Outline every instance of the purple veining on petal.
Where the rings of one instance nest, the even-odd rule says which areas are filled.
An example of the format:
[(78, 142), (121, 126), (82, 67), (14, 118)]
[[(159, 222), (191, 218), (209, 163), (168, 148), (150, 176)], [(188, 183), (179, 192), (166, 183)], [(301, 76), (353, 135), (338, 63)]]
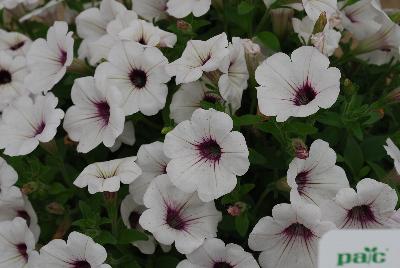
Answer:
[(217, 261), (219, 262), (215, 262), (213, 266), (213, 268), (231, 268), (235, 267), (225, 261)]
[(0, 85), (2, 85), (10, 83), (12, 80), (12, 76), (10, 72), (6, 70), (0, 70)]
[(309, 177), (308, 179), (309, 171), (300, 171), (302, 172), (298, 173), (295, 179), (295, 181), (298, 187), (297, 188), (298, 191), (300, 195), (304, 194), (304, 190), (309, 182)]
[(140, 89), (146, 86), (147, 80), (147, 75), (145, 71), (138, 69), (133, 69), (129, 74), (129, 78), (132, 84), (133, 85), (137, 88)]
[(38, 135), (42, 134), (42, 133), (46, 126), (46, 123), (43, 121), (40, 122), (40, 123), (35, 129), (34, 137)]
[(165, 222), (172, 228), (176, 230), (185, 230), (186, 226), (187, 228), (187, 223), (183, 217), (182, 214), (181, 208), (167, 205), (167, 208), (165, 218)]
[(346, 217), (346, 221), (343, 227), (347, 226), (348, 225), (354, 225), (352, 224), (360, 225), (363, 229), (368, 227), (368, 225), (373, 224), (381, 224), (377, 219), (374, 214), (372, 210), (370, 205), (359, 205), (361, 206), (356, 206), (349, 210), (348, 211)]
[(313, 232), (302, 224), (298, 223), (294, 223), (292, 224), (283, 230), (282, 234), (283, 234), (289, 239), (300, 239), (307, 242), (307, 241), (311, 240), (314, 236)]
[(310, 82), (310, 81), (307, 80), (303, 85), (296, 90), (294, 98), (292, 101), (297, 106), (301, 106), (309, 104), (310, 102), (314, 100), (317, 95), (317, 93), (312, 86)]
[(103, 126), (104, 126), (108, 125), (110, 117), (110, 108), (109, 104), (105, 101), (101, 101), (101, 102), (94, 103), (95, 106), (97, 110), (97, 116), (102, 120)]
[(196, 145), (196, 150), (199, 152), (201, 159), (205, 159), (208, 161), (214, 162), (218, 162), (220, 159), (222, 155), (222, 150), (218, 143), (212, 138), (210, 137), (206, 139), (205, 139), (201, 142), (197, 144)]
[(59, 61), (61, 65), (64, 65), (66, 63), (67, 57), (67, 52), (63, 50), (60, 50), (60, 54)]
[(11, 46), (10, 49), (11, 50), (15, 51), (19, 49), (25, 45), (25, 41), (21, 41)]

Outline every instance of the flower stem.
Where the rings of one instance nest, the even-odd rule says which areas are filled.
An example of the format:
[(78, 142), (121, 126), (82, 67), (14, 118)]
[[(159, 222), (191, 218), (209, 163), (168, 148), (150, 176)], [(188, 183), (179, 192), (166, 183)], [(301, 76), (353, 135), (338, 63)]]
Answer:
[(267, 8), (266, 11), (261, 19), (261, 21), (260, 22), (256, 28), (255, 32), (256, 34), (260, 32), (264, 27), (268, 19), (269, 15), (269, 11)]

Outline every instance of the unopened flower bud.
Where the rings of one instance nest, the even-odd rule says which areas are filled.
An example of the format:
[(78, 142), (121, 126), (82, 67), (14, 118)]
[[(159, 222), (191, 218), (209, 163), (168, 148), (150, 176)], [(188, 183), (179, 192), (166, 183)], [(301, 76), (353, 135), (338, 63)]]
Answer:
[(244, 48), (247, 67), (250, 74), (253, 74), (262, 61), (266, 58), (263, 54), (260, 45), (256, 43), (249, 39), (241, 39), (241, 42)]
[(295, 154), (295, 156), (300, 159), (305, 159), (309, 157), (309, 151), (307, 145), (300, 139), (294, 139), (292, 140), (292, 144)]
[(246, 210), (247, 206), (245, 203), (241, 202), (237, 202), (233, 205), (228, 207), (230, 208), (227, 209), (228, 214), (235, 217), (240, 215)]
[(289, 30), (292, 24), (291, 23), (292, 18), (294, 14), (294, 10), (291, 8), (279, 8), (275, 9), (271, 9), (271, 15), (273, 32), (280, 38), (284, 37)]
[(191, 23), (190, 25), (188, 22), (187, 22), (183, 20), (177, 20), (176, 24), (178, 29), (179, 29), (183, 31), (191, 31), (192, 29)]
[(323, 32), (327, 24), (327, 19), (326, 12), (322, 12), (319, 17), (314, 26), (313, 32), (311, 33), (315, 34)]
[(49, 213), (57, 215), (63, 215), (65, 211), (64, 207), (60, 204), (56, 202), (52, 202), (46, 206), (46, 209)]
[(38, 190), (38, 185), (37, 183), (32, 181), (27, 183), (22, 186), (21, 191), (23, 194), (28, 195)]
[(288, 192), (290, 192), (291, 189), (287, 182), (287, 178), (285, 177), (283, 178), (282, 178), (276, 182), (276, 185), (275, 183), (277, 189), (281, 191)]

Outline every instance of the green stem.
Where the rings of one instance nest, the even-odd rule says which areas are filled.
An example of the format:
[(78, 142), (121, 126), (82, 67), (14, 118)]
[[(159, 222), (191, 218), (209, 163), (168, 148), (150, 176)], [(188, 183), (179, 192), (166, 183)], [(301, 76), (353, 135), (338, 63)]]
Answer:
[(260, 32), (264, 27), (269, 17), (269, 9), (266, 9), (266, 11), (263, 16), (260, 22), (256, 28), (255, 32), (256, 34)]
[(104, 197), (106, 205), (107, 212), (109, 217), (111, 220), (111, 230), (114, 237), (118, 237), (118, 220), (117, 199), (117, 193), (112, 193), (106, 192), (105, 194), (104, 192)]

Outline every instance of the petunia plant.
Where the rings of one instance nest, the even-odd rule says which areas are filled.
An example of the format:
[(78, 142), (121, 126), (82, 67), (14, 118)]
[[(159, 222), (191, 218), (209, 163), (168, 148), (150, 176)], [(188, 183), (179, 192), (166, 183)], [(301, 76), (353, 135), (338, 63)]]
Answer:
[(319, 241), (324, 234), (335, 229), (400, 229), (400, 212), (398, 204), (400, 187), (400, 6), (389, 6), (387, 0), (25, 0), (0, 0), (0, 268), (44, 267), (97, 268), (173, 268), (317, 268)]

